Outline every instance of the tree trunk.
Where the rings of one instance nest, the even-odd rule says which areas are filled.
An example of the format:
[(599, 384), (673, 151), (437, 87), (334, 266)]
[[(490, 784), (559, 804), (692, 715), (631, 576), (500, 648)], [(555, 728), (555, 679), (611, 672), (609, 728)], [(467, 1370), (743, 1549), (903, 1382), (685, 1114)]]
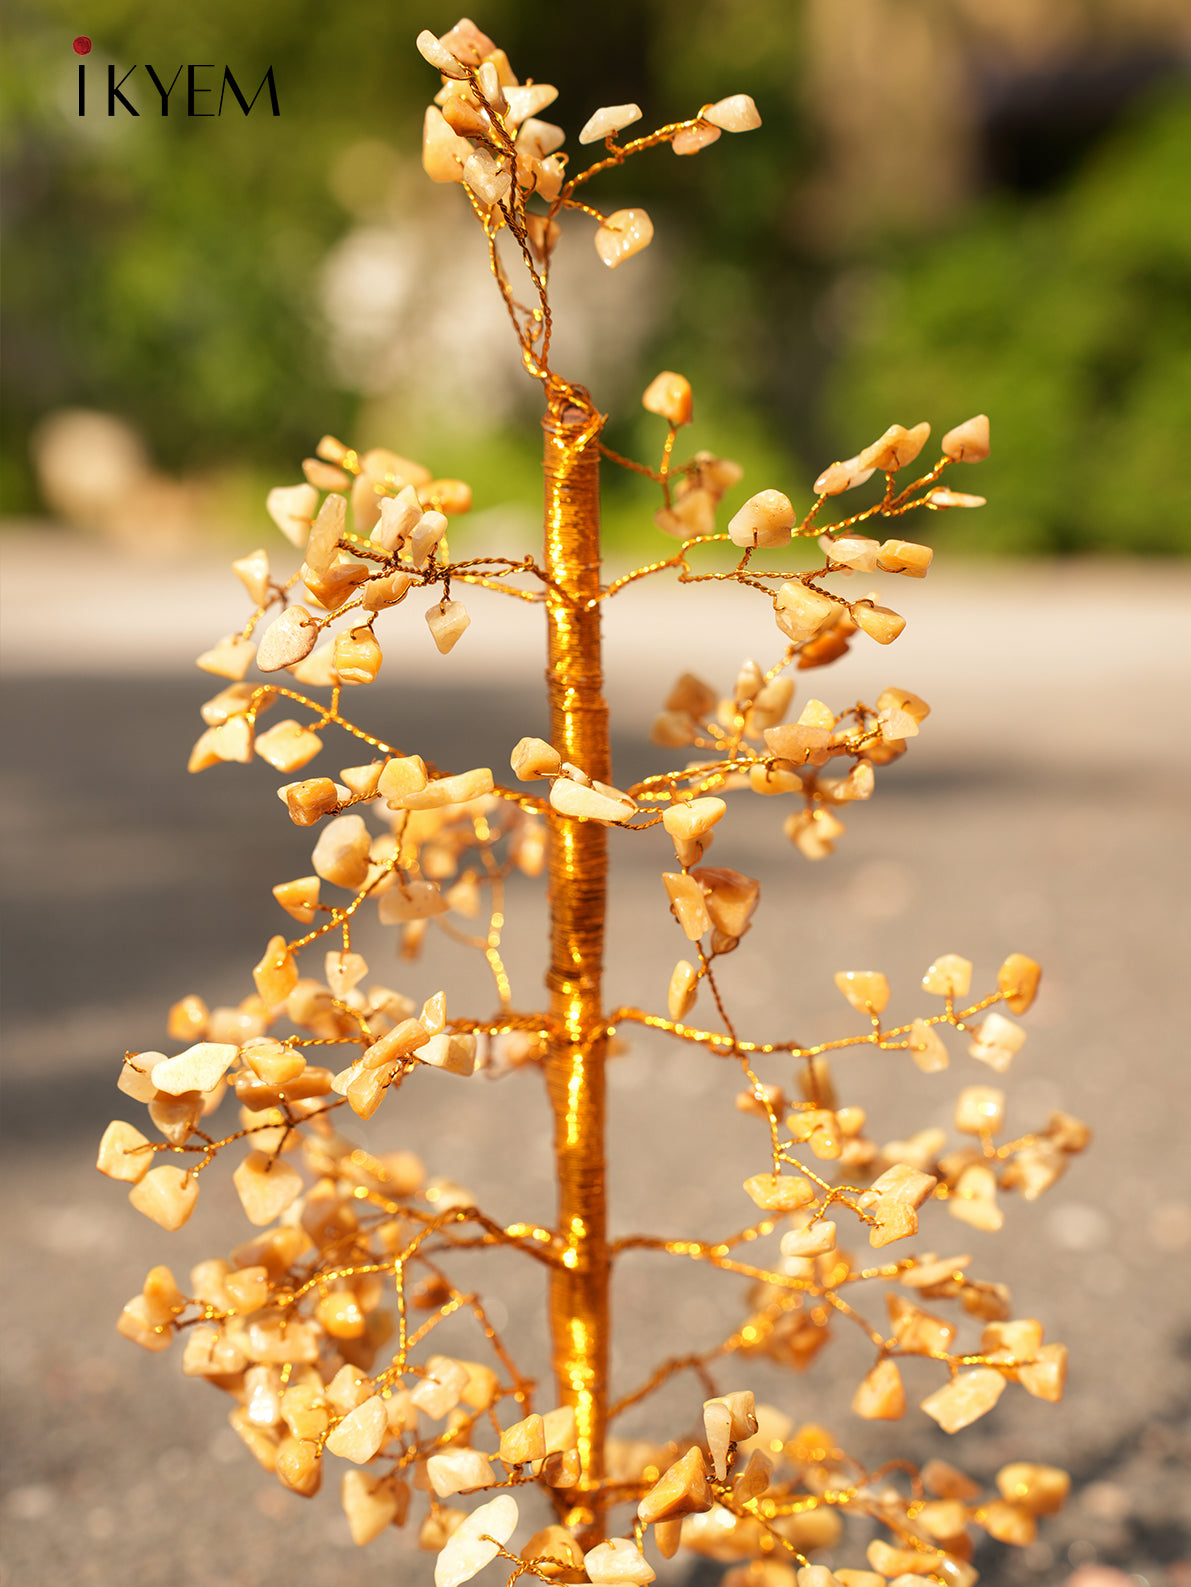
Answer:
[[(582, 1476), (569, 1495), (570, 1517), (589, 1545), (603, 1536), (603, 1521), (589, 1500), (602, 1477), (607, 1404), (609, 1267), (606, 1232), (604, 1039), (591, 1036), (603, 1017), (601, 987), (606, 888), (606, 829), (599, 824), (561, 817), (549, 815), (550, 1007), (556, 1027), (546, 1058), (546, 1078), (554, 1119), (555, 1167), (564, 1262), (551, 1279), (550, 1312), (553, 1362), (560, 1402), (575, 1409)], [(576, 605), (599, 593), (600, 561), (598, 415), (582, 393), (570, 388), (564, 395), (551, 391), (544, 421), (545, 565), (560, 592), (546, 588), (551, 742), (560, 753), (594, 779), (610, 781), (608, 710), (602, 695), (600, 609), (576, 610)]]

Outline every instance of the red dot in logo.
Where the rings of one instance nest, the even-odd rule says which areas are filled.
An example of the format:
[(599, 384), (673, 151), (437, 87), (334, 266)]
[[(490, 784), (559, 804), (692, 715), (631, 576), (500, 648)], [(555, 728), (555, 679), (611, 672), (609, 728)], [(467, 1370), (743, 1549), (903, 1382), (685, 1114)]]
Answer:
[(92, 42), (90, 38), (85, 36), (79, 36), (73, 40), (73, 48), (75, 53), (81, 56), (89, 54), (92, 48)]

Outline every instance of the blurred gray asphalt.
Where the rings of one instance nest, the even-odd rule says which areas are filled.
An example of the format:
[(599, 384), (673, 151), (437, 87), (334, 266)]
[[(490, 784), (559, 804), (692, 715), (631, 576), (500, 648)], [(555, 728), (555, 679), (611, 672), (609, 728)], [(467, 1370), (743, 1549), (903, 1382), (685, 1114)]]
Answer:
[[(835, 1347), (848, 1390), (831, 1395), (831, 1352), (804, 1378), (755, 1377), (797, 1420), (827, 1420), (862, 1457), (940, 1454), (985, 1477), (1010, 1457), (1053, 1460), (1075, 1471), (1078, 1494), (1031, 1550), (980, 1557), (986, 1585), (1060, 1582), (1070, 1566), (1101, 1558), (1152, 1587), (1187, 1587), (1191, 1387), (1191, 1122), (1180, 1003), (1187, 955), (1188, 569), (1175, 567), (999, 568), (941, 572), (893, 601), (912, 623), (890, 652), (869, 645), (840, 667), (799, 678), (799, 699), (821, 692), (837, 706), (890, 682), (917, 690), (936, 706), (920, 740), (851, 814), (837, 857), (813, 867), (781, 840), (778, 801), (745, 803), (723, 823), (712, 858), (765, 879), (757, 928), (725, 973), (726, 995), (747, 1032), (822, 1035), (851, 1028), (829, 977), (840, 967), (882, 968), (894, 986), (893, 1014), (917, 1012), (916, 979), (941, 950), (971, 956), (983, 986), (1010, 949), (1039, 957), (1047, 974), (1010, 1080), (1010, 1127), (1030, 1127), (1062, 1104), (1095, 1126), (1096, 1145), (1039, 1204), (1007, 1203), (1007, 1234), (982, 1238), (940, 1213), (930, 1238), (939, 1250), (975, 1249), (980, 1272), (1012, 1283), (1015, 1315), (1038, 1315), (1073, 1354), (1067, 1400), (1056, 1408), (1008, 1391), (994, 1414), (950, 1442), (916, 1411), (892, 1428), (858, 1422), (846, 1408), (859, 1358), (843, 1338)], [(260, 1472), (226, 1425), (223, 1397), (180, 1376), (176, 1354), (149, 1357), (114, 1335), (114, 1315), (157, 1260), (177, 1270), (232, 1243), (225, 1188), (175, 1237), (140, 1219), (92, 1168), (97, 1137), (121, 1102), (114, 1084), (122, 1049), (162, 1045), (167, 1004), (191, 989), (218, 1003), (248, 992), (248, 969), (279, 922), (269, 884), (305, 870), (310, 840), (279, 816), (265, 766), (184, 773), (200, 702), (219, 686), (183, 663), (234, 623), (238, 591), (202, 564), (144, 573), (85, 543), (9, 541), (4, 547), (3, 837), (5, 885), (4, 1284), (0, 1347), (5, 1384), (3, 1585), (266, 1587), (425, 1580), (428, 1572), (395, 1532), (356, 1552), (330, 1493), (307, 1505)], [(735, 1082), (717, 1062), (633, 1035), (631, 1055), (613, 1065), (613, 1215), (619, 1231), (721, 1232), (743, 1220), (739, 1180), (759, 1166), (756, 1130), (730, 1108)], [(444, 664), (417, 615), (356, 718), (445, 763), (503, 765), (516, 738), (541, 729), (535, 614), (476, 596), (472, 630)], [(363, 1132), (374, 1146), (412, 1145), (432, 1169), (463, 1179), (502, 1217), (549, 1215), (545, 1112), (532, 1074), (490, 1085), (433, 1074)], [(690, 666), (726, 690), (745, 654), (770, 661), (769, 624), (731, 591), (622, 596), (608, 619), (618, 781), (661, 763), (644, 734), (674, 673)], [(621, 1278), (617, 1368), (622, 1385), (636, 1381), (647, 1358), (707, 1342), (740, 1316), (737, 1282), (632, 1261)], [(652, 838), (618, 844), (608, 997), (660, 1007), (670, 967), (683, 950), (656, 881), (669, 844)], [(948, 1113), (956, 1089), (990, 1077), (957, 1055), (945, 1077), (907, 1076), (862, 1056), (836, 1063), (844, 1099), (865, 1105), (878, 1140)], [(426, 963), (391, 973), (415, 997), (445, 984), (456, 1008), (484, 1008), (490, 996), (474, 964), (436, 949)], [(541, 905), (525, 887), (511, 908), (525, 929), (510, 966), (528, 1004), (538, 961)], [(540, 1343), (533, 1296), (516, 1287), (504, 1297), (513, 1346), (531, 1360)], [(157, 614), (140, 641), (107, 628), (108, 597)], [(700, 1396), (684, 1384), (658, 1403), (654, 1428), (683, 1429)], [(52, 606), (39, 597), (38, 570), (65, 553), (75, 575)], [(39, 673), (48, 623), (61, 637), (54, 670)], [(378, 977), (392, 948), (363, 945)]]

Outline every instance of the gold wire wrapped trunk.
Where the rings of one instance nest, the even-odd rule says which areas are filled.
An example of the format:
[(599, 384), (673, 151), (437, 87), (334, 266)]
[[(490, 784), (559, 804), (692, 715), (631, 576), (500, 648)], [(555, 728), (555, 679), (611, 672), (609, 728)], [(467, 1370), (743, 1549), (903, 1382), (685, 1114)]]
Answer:
[[(552, 954), (547, 977), (553, 1020), (545, 1077), (554, 1118), (554, 1145), (562, 1258), (551, 1277), (550, 1314), (553, 1366), (561, 1403), (575, 1408), (582, 1473), (569, 1521), (594, 1536), (603, 1534), (599, 1510), (585, 1500), (601, 1483), (607, 1408), (609, 1263), (606, 1223), (604, 1036), (601, 985), (606, 895), (606, 830), (600, 823), (569, 820), (551, 811), (549, 818), (549, 895)], [(573, 386), (564, 391), (548, 388), (544, 432), (544, 507), (548, 673), (551, 742), (567, 761), (583, 768), (595, 781), (611, 780), (608, 711), (602, 692), (599, 591), (600, 553), (598, 414)]]

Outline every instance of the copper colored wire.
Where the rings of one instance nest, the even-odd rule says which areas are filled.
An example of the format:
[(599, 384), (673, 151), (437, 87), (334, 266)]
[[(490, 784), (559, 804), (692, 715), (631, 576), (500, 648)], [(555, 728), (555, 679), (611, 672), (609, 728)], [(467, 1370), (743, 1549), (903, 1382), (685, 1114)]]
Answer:
[[(606, 1027), (600, 1002), (606, 894), (606, 833), (603, 826), (549, 813), (548, 869), (552, 957), (547, 978), (554, 1026), (544, 1068), (553, 1113), (562, 1261), (551, 1277), (550, 1311), (553, 1364), (561, 1402), (575, 1409), (582, 1476), (568, 1496), (570, 1522), (593, 1541), (601, 1535), (601, 1512), (590, 1501), (601, 1485), (607, 1408), (609, 1255), (607, 1245), (604, 1143)], [(590, 603), (599, 590), (599, 418), (584, 391), (548, 387), (544, 422), (545, 562), (552, 585), (547, 588), (548, 682), (552, 745), (595, 780), (610, 780), (608, 712), (602, 693), (599, 605)]]

